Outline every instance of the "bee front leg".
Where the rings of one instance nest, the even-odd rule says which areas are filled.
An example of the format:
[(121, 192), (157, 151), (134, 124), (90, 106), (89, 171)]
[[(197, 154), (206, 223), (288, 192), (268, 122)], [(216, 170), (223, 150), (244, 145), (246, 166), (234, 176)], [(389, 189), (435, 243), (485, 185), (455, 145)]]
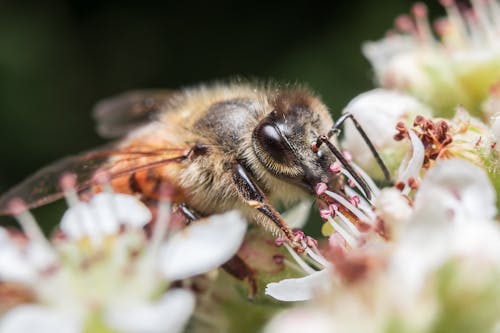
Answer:
[(268, 202), (263, 192), (254, 182), (250, 177), (244, 167), (238, 163), (233, 164), (233, 180), (240, 195), (246, 204), (255, 209), (271, 220), (274, 225), (279, 229), (292, 247), (296, 252), (301, 253), (305, 251), (305, 247), (301, 241), (301, 238), (293, 232), (278, 212)]

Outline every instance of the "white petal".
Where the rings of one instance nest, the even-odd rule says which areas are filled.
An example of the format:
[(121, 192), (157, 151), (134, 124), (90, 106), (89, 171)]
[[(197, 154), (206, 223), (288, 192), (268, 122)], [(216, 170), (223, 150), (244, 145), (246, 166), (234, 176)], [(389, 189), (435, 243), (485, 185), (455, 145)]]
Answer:
[(375, 201), (375, 209), (377, 216), (387, 223), (390, 229), (394, 230), (405, 224), (409, 219), (412, 213), (412, 210), (407, 200), (403, 196), (401, 192), (395, 188), (383, 188)]
[(306, 332), (323, 333), (327, 333), (336, 332), (332, 319), (330, 314), (315, 309), (297, 308), (280, 313), (274, 317), (268, 325), (264, 329), (263, 333), (302, 333)]
[(28, 284), (35, 281), (37, 276), (35, 267), (30, 264), (25, 255), (15, 242), (11, 240), (7, 232), (2, 228), (0, 228), (0, 280), (7, 281), (24, 283)]
[[(354, 115), (365, 131), (368, 136), (391, 170), (395, 170), (400, 163), (409, 147), (408, 141), (397, 141), (393, 138), (396, 133), (396, 125), (400, 120), (407, 124), (418, 114), (426, 116), (430, 115), (430, 111), (422, 104), (417, 100), (409, 95), (393, 91), (381, 89), (376, 89), (364, 93), (354, 98), (346, 107), (343, 111), (344, 113), (348, 112)], [(380, 177), (381, 172), (369, 148), (351, 121), (347, 121), (345, 126), (344, 135), (342, 146), (347, 150), (353, 154), (353, 158), (357, 164), (374, 177)]]
[(425, 157), (425, 150), (424, 146), (422, 142), (414, 132), (410, 129), (409, 135), (412, 146), (412, 154), (408, 161), (403, 161), (398, 172), (398, 180), (405, 183), (405, 188), (402, 194), (407, 194), (410, 192), (410, 188), (406, 182), (411, 178), (418, 179), (419, 174), (423, 164)]
[(483, 261), (500, 263), (500, 230), (493, 218), (496, 212), (495, 203), (495, 194), (484, 171), (471, 163), (461, 159), (439, 160), (427, 173), (416, 195), (413, 213), (394, 252), (394, 256), (391, 260), (392, 273), (403, 286), (400, 287), (410, 293), (415, 293), (427, 282), (428, 274), (448, 260), (454, 258), (470, 258), (478, 262)]
[(93, 239), (100, 238), (106, 235), (116, 233), (119, 229), (120, 225), (125, 225), (135, 228), (140, 228), (151, 220), (151, 212), (138, 200), (132, 196), (123, 194), (103, 193), (99, 193), (93, 197), (89, 203), (81, 202), (67, 210), (64, 215), (61, 222), (61, 229), (69, 238), (78, 239), (87, 236)]
[(496, 213), (496, 195), (494, 190), (485, 171), (465, 160), (456, 158), (458, 159), (439, 160), (434, 167), (430, 169), (423, 180), (415, 199), (415, 210), (420, 211), (425, 210), (430, 208), (424, 203), (430, 202), (425, 196), (431, 196), (436, 197), (437, 192), (441, 193), (440, 205), (434, 205), (438, 208), (447, 209), (449, 213), (454, 214), (454, 219), (460, 219), (474, 221), (489, 221), (493, 220)]
[(196, 221), (186, 228), (173, 235), (160, 249), (160, 269), (166, 278), (170, 280), (177, 280), (186, 278), (207, 272), (218, 267), (227, 261), (236, 253), (242, 242), (247, 226), (246, 222), (237, 211), (232, 211), (224, 214), (212, 216), (204, 220)]
[(291, 208), (285, 211), (282, 215), (283, 218), (291, 228), (302, 228), (307, 222), (312, 204), (312, 200), (303, 200)]
[[(113, 217), (118, 221), (120, 225), (125, 225), (134, 228), (140, 228), (150, 222), (152, 217), (151, 213), (147, 207), (143, 203), (133, 196), (124, 194), (114, 193), (101, 193), (93, 198), (91, 203), (96, 212), (100, 214), (103, 218), (105, 217), (111, 220)], [(110, 227), (114, 229), (113, 226), (108, 226)]]
[(119, 331), (125, 333), (160, 333), (165, 332), (174, 333), (181, 332), (194, 310), (195, 304), (195, 297), (192, 292), (184, 289), (174, 289), (169, 291), (159, 300), (153, 304), (137, 305), (129, 307), (111, 309), (106, 315), (105, 320), (110, 326)]
[(303, 301), (311, 299), (315, 294), (316, 292), (328, 290), (331, 279), (331, 270), (327, 268), (302, 278), (286, 279), (273, 283), (269, 283), (266, 287), (265, 293), (274, 298), (283, 301)]
[(80, 321), (74, 316), (68, 315), (61, 312), (39, 306), (31, 305), (17, 307), (6, 313), (0, 321), (0, 333), (52, 333), (56, 332), (61, 333), (78, 333), (83, 331)]

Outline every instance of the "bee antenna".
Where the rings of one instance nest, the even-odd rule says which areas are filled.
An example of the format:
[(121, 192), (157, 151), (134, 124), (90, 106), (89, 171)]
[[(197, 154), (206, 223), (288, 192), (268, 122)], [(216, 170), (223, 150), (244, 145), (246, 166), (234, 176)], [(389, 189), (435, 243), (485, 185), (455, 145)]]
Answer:
[(356, 129), (362, 137), (365, 142), (369, 148), (376, 161), (383, 173), (386, 180), (391, 182), (391, 176), (389, 171), (387, 167), (371, 141), (368, 136), (354, 116), (350, 113), (347, 112), (342, 115), (331, 128), (327, 135), (328, 140), (334, 135), (338, 135), (340, 132), (340, 127), (346, 119), (350, 118), (352, 121)]

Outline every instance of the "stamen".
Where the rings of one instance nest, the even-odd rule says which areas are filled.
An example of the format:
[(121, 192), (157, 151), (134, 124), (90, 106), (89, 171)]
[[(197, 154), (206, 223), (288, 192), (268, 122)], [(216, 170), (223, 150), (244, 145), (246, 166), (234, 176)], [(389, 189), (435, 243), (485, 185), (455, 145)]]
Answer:
[(379, 195), (380, 191), (380, 190), (371, 177), (360, 167), (354, 162), (351, 163), (355, 170), (363, 179), (368, 185), (375, 197)]
[(487, 43), (495, 43), (495, 34), (494, 27), (489, 17), (488, 13), (488, 9), (486, 5), (486, 0), (472, 0), (473, 10), (477, 15), (478, 19), (477, 23), (481, 28), (485, 35)]
[(339, 211), (337, 215), (339, 218), (340, 219), (339, 224), (343, 225), (350, 231), (352, 236), (357, 240), (359, 239), (361, 235), (359, 231), (349, 218), (348, 218), (343, 214)]
[(170, 188), (166, 183), (162, 183), (160, 189), (160, 200), (158, 206), (158, 216), (154, 224), (150, 246), (150, 250), (152, 253), (156, 253), (167, 234), (170, 221), (171, 213), (171, 192)]
[(467, 30), (465, 21), (463, 19), (459, 9), (455, 1), (453, 0), (441, 0), (441, 3), (445, 8), (448, 17), (450, 21), (456, 28), (457, 34), (461, 41), (465, 44), (466, 42)]
[(360, 199), (358, 195), (355, 195), (350, 197), (349, 201), (354, 207), (358, 208), (360, 201)]
[(349, 245), (352, 249), (353, 248), (357, 247), (357, 241), (350, 235), (348, 231), (347, 231), (336, 222), (333, 218), (329, 217), (328, 216), (328, 221), (332, 226), (344, 239)]
[(396, 17), (395, 21), (395, 25), (396, 29), (403, 33), (405, 33), (410, 35), (415, 36), (416, 32), (414, 23), (410, 16), (403, 14)]
[(320, 215), (322, 219), (326, 221), (328, 217), (330, 217), (335, 218), (336, 214), (336, 212), (338, 209), (338, 207), (334, 204), (329, 204), (328, 207), (328, 209), (321, 209), (320, 211)]
[(64, 194), (65, 199), (68, 206), (68, 207), (72, 207), (79, 203), (79, 200), (78, 195), (76, 190), (77, 178), (76, 174), (72, 173), (64, 173), (60, 179), (60, 186)]
[[(351, 173), (346, 170), (347, 169), (342, 169), (341, 172), (343, 175), (347, 177), (349, 184), (350, 187), (355, 187), (361, 191), (363, 193), (365, 193), (364, 189), (355, 179), (351, 174)], [(373, 201), (373, 198), (368, 201), (372, 204), (373, 204), (372, 199)]]
[(338, 161), (336, 161), (329, 166), (329, 170), (334, 174), (336, 174), (340, 173), (342, 168), (342, 164)]
[[(360, 202), (358, 206), (358, 207), (364, 214), (370, 218), (370, 220), (374, 220), (376, 216), (372, 209), (372, 205), (362, 197), (358, 197), (360, 198)], [(347, 187), (345, 189), (347, 195), (351, 196), (356, 195), (357, 195), (357, 192), (351, 188)]]
[(97, 184), (102, 186), (104, 191), (108, 193), (112, 193), (114, 192), (113, 188), (111, 184), (111, 178), (108, 172), (107, 172), (103, 170), (100, 170), (96, 171), (93, 177), (93, 181)]
[(417, 28), (417, 32), (419, 37), (422, 41), (430, 46), (434, 43), (434, 37), (433, 37), (428, 18), (427, 8), (424, 3), (418, 2), (413, 6), (412, 11), (415, 18)]
[(328, 186), (324, 183), (318, 183), (315, 188), (315, 191), (318, 196), (322, 195), (328, 188)]
[(354, 214), (359, 220), (366, 220), (370, 221), (371, 219), (366, 215), (358, 208), (356, 207), (342, 196), (334, 192), (328, 191), (324, 192), (330, 197), (335, 200), (341, 204)]
[(18, 198), (14, 198), (9, 202), (8, 207), (9, 211), (16, 219), (24, 232), (31, 241), (42, 245), (47, 248), (50, 252), (53, 252), (52, 246), (40, 228), (34, 217), (29, 210), (26, 204), (22, 199)]
[(329, 262), (322, 256), (317, 253), (316, 253), (309, 248), (306, 248), (306, 254), (317, 263), (318, 263), (324, 268), (328, 266), (329, 266)]
[(311, 268), (287, 243), (285, 243), (283, 244), (288, 251), (292, 257), (303, 270), (308, 274), (312, 274), (316, 272), (316, 271)]

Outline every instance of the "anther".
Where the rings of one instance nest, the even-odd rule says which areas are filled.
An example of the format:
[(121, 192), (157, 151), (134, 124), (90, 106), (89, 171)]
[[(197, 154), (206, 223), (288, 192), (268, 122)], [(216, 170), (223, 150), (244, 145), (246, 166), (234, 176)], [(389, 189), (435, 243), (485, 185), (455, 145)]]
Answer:
[(405, 187), (405, 183), (402, 181), (397, 181), (394, 186), (396, 186), (394, 187), (400, 191), (403, 191)]
[(336, 174), (340, 173), (342, 169), (342, 164), (338, 161), (336, 161), (329, 166), (329, 170), (334, 174)]
[(280, 238), (276, 238), (274, 242), (276, 246), (280, 247), (281, 246), (286, 243), (287, 240), (284, 238), (278, 237)]
[(113, 189), (111, 185), (111, 177), (109, 173), (103, 170), (99, 170), (94, 173), (94, 174), (92, 178), (93, 181), (97, 184), (103, 187), (103, 190), (109, 193), (113, 193)]
[(319, 196), (325, 193), (325, 192), (328, 188), (326, 184), (324, 183), (318, 183), (315, 187), (315, 191), (318, 196)]
[(69, 207), (72, 207), (76, 205), (79, 201), (78, 195), (76, 189), (77, 182), (77, 178), (76, 174), (72, 173), (66, 173), (61, 176), (59, 183), (62, 191), (63, 191), (66, 202)]

